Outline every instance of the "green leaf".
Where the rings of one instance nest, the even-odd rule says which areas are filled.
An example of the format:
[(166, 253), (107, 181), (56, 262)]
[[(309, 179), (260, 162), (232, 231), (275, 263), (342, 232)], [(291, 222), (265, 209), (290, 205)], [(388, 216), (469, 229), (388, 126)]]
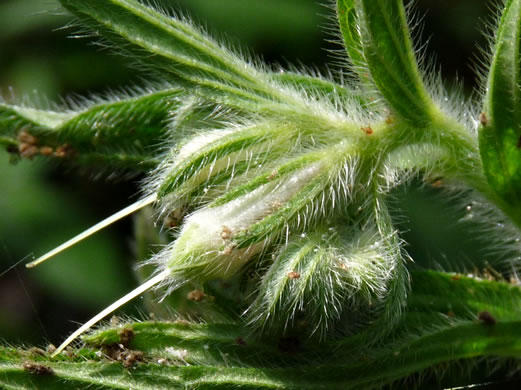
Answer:
[(521, 226), (521, 93), (521, 53), (520, 49), (521, 41), (521, 0), (509, 0), (506, 5), (499, 25), (491, 67), (487, 83), (487, 93), (484, 106), (484, 111), (481, 116), (481, 127), (479, 133), (480, 152), (485, 173), (489, 184), (505, 204), (503, 209)]
[[(348, 50), (349, 54), (354, 57), (354, 62), (362, 69), (366, 66), (374, 83), (398, 116), (418, 128), (427, 125), (436, 109), (431, 100), (419, 72), (407, 24), (405, 12), (402, 0), (339, 0), (338, 4), (340, 23), (346, 44), (351, 46)], [(357, 35), (360, 34), (361, 44)], [(352, 22), (358, 20), (358, 25)], [(363, 50), (360, 54), (360, 44)], [(358, 70), (359, 74), (364, 71)]]
[(334, 105), (339, 104), (339, 100), (355, 101), (361, 106), (366, 107), (373, 103), (365, 92), (351, 88), (323, 78), (317, 77), (313, 77), (308, 75), (291, 72), (280, 72), (278, 73), (272, 73), (271, 77), (275, 80), (283, 84), (288, 84), (305, 93), (317, 98), (327, 97)]
[(11, 105), (0, 102), (0, 143), (18, 151), (22, 157), (46, 156), (66, 160), (80, 166), (96, 166), (105, 169), (123, 168), (127, 170), (142, 171), (155, 167), (158, 163), (157, 156), (161, 147), (160, 143), (165, 140), (169, 122), (172, 116), (181, 105), (182, 90), (175, 88), (145, 90), (135, 96), (125, 95), (119, 98), (90, 103), (84, 108), (62, 112), (37, 109), (21, 105)]
[[(135, 0), (61, 0), (62, 5), (78, 17), (82, 25), (86, 26), (114, 46), (116, 50), (136, 61), (138, 67), (151, 73), (162, 80), (167, 80), (193, 89), (192, 92), (203, 98), (233, 107), (242, 111), (252, 112), (256, 115), (274, 113), (294, 116), (296, 111), (310, 115), (309, 102), (305, 102), (305, 97), (294, 93), (295, 88), (308, 92), (313, 89), (313, 95), (330, 95), (334, 104), (339, 104), (338, 97), (343, 98), (347, 95), (355, 101), (360, 101), (360, 94), (324, 80), (307, 76), (289, 75), (285, 76), (259, 70), (253, 65), (251, 59), (243, 58), (207, 36), (192, 25), (186, 19), (168, 16)], [(293, 87), (288, 89), (283, 86)]]
[(268, 88), (264, 75), (259, 73), (248, 63), (208, 37), (204, 35), (188, 22), (167, 15), (144, 5), (135, 0), (61, 0), (62, 5), (79, 18), (82, 24), (89, 27), (99, 35), (115, 45), (118, 50), (138, 61), (140, 66), (154, 72), (160, 77), (200, 88), (205, 94), (209, 94), (223, 102), (235, 100), (252, 103), (267, 102), (273, 98), (273, 91)]
[(371, 86), (372, 82), (370, 77), (368, 65), (364, 55), (359, 20), (355, 6), (355, 0), (337, 0), (337, 17), (345, 48), (355, 71), (364, 84)]
[[(521, 289), (501, 282), (482, 280), (430, 271), (416, 271), (409, 306), (392, 337), (382, 344), (368, 349), (356, 334), (341, 341), (318, 345), (298, 339), (269, 341), (253, 339), (243, 324), (193, 324), (186, 322), (148, 322), (121, 324), (96, 331), (83, 338), (89, 345), (52, 359), (44, 352), (0, 347), (0, 384), (3, 388), (32, 389), (36, 387), (50, 389), (95, 387), (105, 389), (137, 388), (142, 389), (195, 389), (240, 387), (251, 389), (373, 389), (410, 379), (408, 388), (424, 388), (429, 377), (438, 388), (471, 383), (470, 373), (477, 369), (489, 378), (504, 361), (498, 358), (519, 358), (521, 354), (519, 335), (521, 328), (521, 314), (518, 303), (521, 298)], [(443, 378), (452, 363), (457, 363), (456, 377), (444, 382)], [(477, 359), (489, 358), (484, 366), (476, 366)], [(491, 308), (488, 316), (482, 313)]]

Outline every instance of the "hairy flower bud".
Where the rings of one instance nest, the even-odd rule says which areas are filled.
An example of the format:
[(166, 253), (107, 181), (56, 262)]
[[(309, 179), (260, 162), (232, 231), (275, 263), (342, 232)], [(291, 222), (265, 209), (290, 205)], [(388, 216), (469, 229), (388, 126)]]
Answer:
[(381, 237), (375, 220), (353, 223), (340, 218), (334, 223), (320, 226), (308, 233), (293, 235), (287, 245), (282, 245), (274, 257), (272, 263), (260, 282), (258, 294), (248, 311), (251, 325), (263, 332), (275, 334), (294, 331), (322, 338), (326, 336), (344, 334), (358, 328), (361, 324), (369, 322), (382, 308), (391, 292), (390, 283), (402, 261), (399, 252), (392, 247), (390, 237)]
[[(301, 195), (301, 191), (310, 183), (319, 182), (326, 165), (319, 161), (303, 167), (288, 175), (285, 179), (264, 184), (241, 196), (220, 205), (210, 205), (199, 209), (186, 218), (177, 240), (159, 254), (154, 261), (163, 269), (169, 270), (174, 278), (205, 280), (216, 278), (227, 278), (233, 275), (250, 259), (272, 243), (285, 235), (291, 223), (291, 219), (285, 219), (285, 215), (297, 215), (302, 212), (300, 202), (295, 202)], [(268, 234), (258, 227), (268, 224), (271, 228)], [(280, 214), (283, 209), (286, 213)]]

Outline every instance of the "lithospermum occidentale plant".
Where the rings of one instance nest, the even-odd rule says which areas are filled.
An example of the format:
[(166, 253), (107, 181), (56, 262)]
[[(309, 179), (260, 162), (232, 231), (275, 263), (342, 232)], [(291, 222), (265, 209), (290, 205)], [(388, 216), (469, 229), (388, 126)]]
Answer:
[[(390, 214), (389, 191), (414, 177), (442, 178), (444, 187), (463, 190), (486, 225), (499, 220), (504, 228), (495, 248), (503, 249), (495, 265), (504, 276), (515, 272), (519, 255), (519, 181), (521, 100), (519, 96), (521, 1), (509, 0), (505, 2), (478, 98), (467, 101), (457, 94), (446, 92), (440, 80), (417, 60), (408, 26), (406, 8), (401, 0), (338, 0), (334, 6), (341, 39), (347, 54), (337, 78), (269, 68), (220, 44), (185, 19), (134, 0), (61, 0), (62, 5), (76, 17), (79, 24), (106, 44), (135, 61), (156, 84), (113, 101), (99, 101), (68, 112), (52, 112), (4, 102), (0, 107), (1, 142), (20, 157), (48, 156), (78, 164), (147, 172), (140, 200), (30, 264), (34, 266), (116, 220), (152, 204), (171, 242), (148, 261), (156, 270), (144, 283), (82, 326), (53, 353), (56, 357), (72, 340), (125, 303), (151, 289), (159, 289), (165, 296), (188, 282), (204, 291), (209, 282), (254, 273), (241, 309), (241, 321), (256, 339), (296, 335), (323, 345), (349, 346), (355, 351), (380, 351), (392, 335), (405, 340), (404, 330), (420, 322), (412, 319), (415, 277), (446, 282), (445, 276), (409, 273), (410, 260)], [(432, 329), (449, 332), (453, 314), (444, 318), (437, 316)], [(482, 310), (476, 319), (495, 327), (497, 318)], [(437, 335), (423, 328), (419, 340)], [(388, 376), (394, 381), (415, 371), (411, 368), (402, 375)], [(453, 360), (468, 357), (464, 352), (447, 357)], [(389, 383), (383, 378), (375, 378), (370, 385)]]

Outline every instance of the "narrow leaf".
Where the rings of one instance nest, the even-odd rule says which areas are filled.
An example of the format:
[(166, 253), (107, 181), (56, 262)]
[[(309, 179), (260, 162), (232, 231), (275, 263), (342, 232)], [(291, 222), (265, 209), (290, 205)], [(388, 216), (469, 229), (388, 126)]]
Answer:
[(355, 71), (364, 84), (373, 85), (370, 77), (368, 65), (363, 51), (362, 40), (359, 20), (355, 6), (355, 0), (337, 0), (337, 17), (345, 48)]
[(487, 84), (487, 93), (484, 105), (484, 111), (481, 116), (481, 126), (479, 134), (480, 152), (484, 169), (488, 182), (493, 189), (505, 203), (503, 208), (520, 226), (521, 222), (521, 91), (521, 0), (511, 0), (507, 3), (500, 22), (497, 34), (493, 58)]
[(135, 0), (61, 0), (62, 5), (78, 17), (83, 25), (87, 26), (117, 47), (120, 51), (139, 62), (142, 67), (155, 72), (158, 76), (201, 88), (205, 92), (224, 102), (234, 99), (238, 99), (252, 103), (266, 102), (273, 98), (273, 91), (268, 88), (265, 77), (248, 63), (199, 31), (187, 21), (168, 16)]
[[(355, 54), (360, 50), (356, 35), (360, 33), (363, 57), (367, 63), (367, 67), (373, 81), (397, 115), (416, 127), (422, 127), (428, 123), (435, 108), (427, 92), (419, 71), (414, 53), (402, 0), (360, 0), (348, 1), (342, 0), (339, 4), (339, 10), (345, 13), (340, 15), (344, 38), (347, 34)], [(362, 58), (360, 54), (358, 60), (363, 67)], [(352, 20), (358, 20), (358, 24), (354, 26)]]
[(168, 88), (163, 90), (151, 90), (135, 96), (126, 96), (116, 99), (91, 103), (84, 108), (63, 112), (41, 110), (19, 105), (0, 104), (0, 133), (5, 140), (2, 144), (11, 145), (11, 151), (27, 158), (42, 156), (63, 159), (80, 166), (96, 166), (104, 168), (123, 168), (127, 170), (140, 171), (152, 168), (158, 164), (157, 155), (161, 142), (165, 140), (170, 118), (181, 104), (180, 97), (182, 92), (180, 89)]
[[(162, 80), (168, 80), (187, 87), (204, 99), (214, 101), (244, 111), (252, 111), (257, 115), (261, 112), (294, 115), (296, 110), (310, 114), (309, 103), (305, 100), (308, 91), (314, 89), (313, 95), (331, 94), (331, 99), (335, 104), (339, 104), (338, 97), (342, 98), (346, 95), (353, 95), (355, 102), (360, 100), (357, 94), (323, 80), (300, 75), (298, 82), (295, 75), (279, 75), (265, 71), (254, 66), (251, 59), (243, 58), (215, 41), (199, 30), (184, 18), (169, 16), (136, 0), (61, 0), (62, 5), (78, 17), (81, 23), (89, 28), (123, 54), (133, 59), (138, 67), (146, 70)], [(304, 94), (295, 94), (295, 89), (300, 89)]]

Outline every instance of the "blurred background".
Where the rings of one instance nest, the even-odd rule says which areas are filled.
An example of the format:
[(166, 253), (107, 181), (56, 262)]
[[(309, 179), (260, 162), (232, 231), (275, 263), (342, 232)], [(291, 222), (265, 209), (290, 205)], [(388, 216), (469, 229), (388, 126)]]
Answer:
[[(18, 261), (32, 255), (40, 255), (135, 200), (138, 193), (139, 177), (124, 181), (93, 179), (91, 175), (36, 160), (11, 164), (8, 153), (0, 152), (0, 339), (11, 343), (45, 345), (48, 341), (57, 344), (81, 323), (136, 286), (137, 280), (133, 272), (136, 259), (134, 247), (132, 217), (120, 222), (35, 269), (27, 270), (21, 265), (2, 273)], [(69, 30), (59, 29), (70, 20), (55, 0), (0, 0), (0, 94), (9, 99), (30, 101), (40, 106), (72, 96), (94, 94), (141, 82), (136, 72), (126, 67), (125, 60), (89, 44), (89, 40), (68, 38)], [(314, 0), (161, 0), (165, 7), (188, 13), (207, 27), (271, 63), (313, 66), (324, 71), (331, 58), (327, 50), (338, 49), (326, 32), (334, 12)], [(485, 20), (489, 20), (492, 1), (460, 0), (416, 0), (415, 13), (422, 17), (420, 41), (429, 39), (425, 51), (441, 70), (449, 88), (456, 79), (463, 83), (465, 94), (470, 95), (475, 82), (473, 69), (478, 45), (485, 46), (481, 31)], [(473, 259), (482, 255), (472, 233), (457, 223), (464, 211), (441, 200), (437, 189), (411, 184), (408, 192), (401, 188), (395, 195), (408, 243), (407, 248), (417, 262), (450, 269), (451, 259), (465, 257)], [(139, 302), (125, 308), (130, 314), (141, 310)]]

